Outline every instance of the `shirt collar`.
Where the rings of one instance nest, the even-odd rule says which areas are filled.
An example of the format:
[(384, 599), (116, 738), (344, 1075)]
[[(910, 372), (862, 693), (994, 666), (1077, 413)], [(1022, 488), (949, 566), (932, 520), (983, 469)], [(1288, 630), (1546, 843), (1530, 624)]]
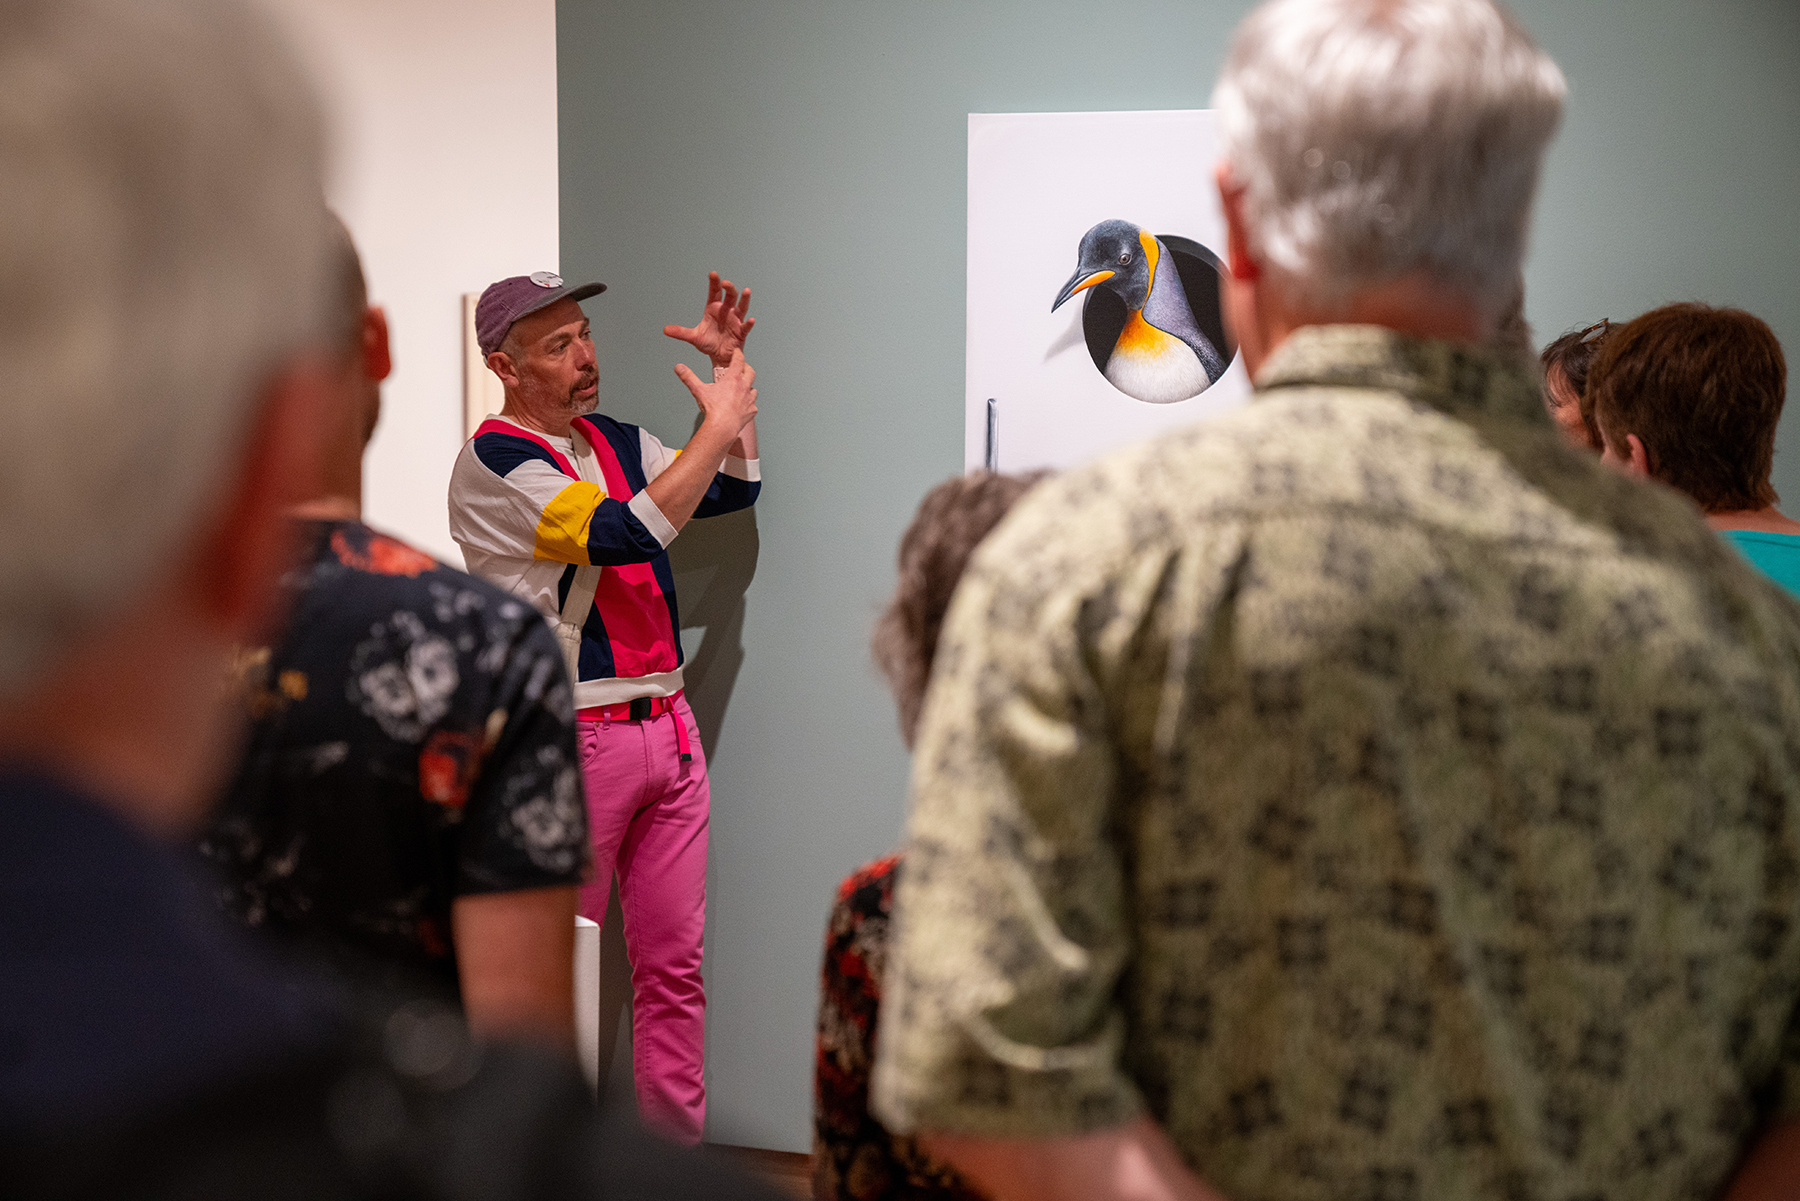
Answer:
[(498, 414), (492, 414), (489, 419), (506, 423), (532, 436), (544, 439), (560, 449), (573, 449), (578, 452), (585, 451), (586, 438), (578, 442), (573, 436), (574, 425), (571, 424), (571, 434), (559, 436), (538, 431)]
[(1463, 342), (1420, 338), (1375, 325), (1305, 326), (1293, 332), (1272, 354), (1255, 379), (1259, 394), (1290, 387), (1359, 388), (1394, 392), (1462, 419), (1477, 417), (1548, 424), (1538, 383), (1529, 363)]

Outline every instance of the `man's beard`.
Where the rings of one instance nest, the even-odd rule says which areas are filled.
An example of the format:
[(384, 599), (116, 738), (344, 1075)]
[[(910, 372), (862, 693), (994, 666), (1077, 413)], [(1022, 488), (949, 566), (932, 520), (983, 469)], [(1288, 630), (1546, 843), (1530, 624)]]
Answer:
[(591, 385), (595, 381), (589, 381), (571, 389), (563, 405), (564, 409), (573, 416), (581, 416), (595, 411), (598, 404), (598, 394), (597, 389), (592, 397), (584, 398), (579, 394), (582, 389)]

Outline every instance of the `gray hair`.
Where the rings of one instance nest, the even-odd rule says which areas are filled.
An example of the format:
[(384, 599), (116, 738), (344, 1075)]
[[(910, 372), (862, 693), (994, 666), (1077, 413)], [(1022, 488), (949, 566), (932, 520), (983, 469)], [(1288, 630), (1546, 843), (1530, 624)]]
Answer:
[(1523, 258), (1530, 209), (1545, 149), (1559, 122), (1566, 86), (1561, 72), (1510, 15), (1488, 0), (1270, 0), (1240, 25), (1212, 100), (1220, 119), (1226, 161), (1240, 186), (1252, 250), (1300, 298), (1330, 306), (1358, 289), (1417, 271), (1467, 294), (1494, 316), (1503, 308)]
[(0, 480), (0, 694), (18, 694), (57, 652), (121, 607), (177, 552), (233, 475), (260, 394), (281, 367), (319, 338), (327, 261), (320, 122), (311, 88), (268, 19), (231, 0), (0, 0), (0, 407), (14, 452)]

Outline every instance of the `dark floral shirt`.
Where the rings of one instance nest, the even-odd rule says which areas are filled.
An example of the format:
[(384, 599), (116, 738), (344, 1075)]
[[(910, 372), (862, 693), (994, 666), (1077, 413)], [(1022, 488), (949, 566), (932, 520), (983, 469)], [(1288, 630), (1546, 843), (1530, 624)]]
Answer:
[(220, 870), (221, 906), (247, 924), (288, 936), (363, 969), (376, 962), (422, 971), (455, 988), (449, 912), (457, 896), (578, 884), (588, 863), (586, 814), (579, 785), (570, 691), (555, 638), (535, 609), (511, 595), (356, 522), (308, 522), (312, 552), (283, 582), (291, 591), (291, 620), (278, 645), (244, 652), (237, 681), (251, 724), (242, 762), (199, 848)]
[(929, 1198), (976, 1199), (983, 1197), (951, 1169), (927, 1156), (911, 1137), (894, 1137), (868, 1111), (868, 1092), (893, 891), (901, 860), (896, 855), (864, 865), (841, 883), (829, 920), (822, 973), (815, 1088), (814, 1197), (820, 1201)]

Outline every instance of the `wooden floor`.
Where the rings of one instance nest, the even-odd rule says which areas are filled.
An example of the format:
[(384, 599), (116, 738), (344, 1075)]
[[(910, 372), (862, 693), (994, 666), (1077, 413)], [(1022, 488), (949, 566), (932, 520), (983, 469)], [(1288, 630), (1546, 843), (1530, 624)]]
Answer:
[(809, 1155), (753, 1148), (710, 1144), (711, 1149), (727, 1156), (748, 1172), (769, 1184), (778, 1191), (795, 1198), (806, 1199), (811, 1197), (811, 1168)]

